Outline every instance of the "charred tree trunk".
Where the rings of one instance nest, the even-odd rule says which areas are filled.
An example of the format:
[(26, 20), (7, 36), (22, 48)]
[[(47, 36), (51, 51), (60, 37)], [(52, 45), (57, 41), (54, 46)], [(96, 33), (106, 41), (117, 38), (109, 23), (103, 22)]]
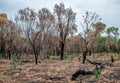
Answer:
[(63, 60), (64, 52), (64, 44), (65, 43), (61, 42), (61, 53), (60, 60)]
[(111, 56), (111, 61), (114, 62), (114, 58), (115, 57)]
[(6, 58), (5, 57), (5, 43), (3, 41), (1, 45), (1, 49), (2, 57)]
[(38, 62), (38, 55), (39, 54), (35, 53), (35, 63), (37, 66)]
[(9, 49), (8, 51), (8, 58), (10, 61), (11, 57), (11, 53)]
[(84, 64), (86, 59), (87, 53), (87, 51), (83, 51), (83, 62), (82, 63)]
[(35, 63), (37, 66), (38, 62), (38, 54), (34, 45), (33, 46), (34, 53), (35, 59)]

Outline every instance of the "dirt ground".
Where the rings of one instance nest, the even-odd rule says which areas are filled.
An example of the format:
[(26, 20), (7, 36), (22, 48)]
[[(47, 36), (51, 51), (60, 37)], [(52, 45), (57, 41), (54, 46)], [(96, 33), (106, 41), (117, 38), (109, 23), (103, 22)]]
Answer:
[[(13, 69), (11, 63), (13, 61), (9, 60), (6, 60), (0, 59), (0, 83), (120, 83), (120, 59), (115, 59), (115, 62), (113, 63), (109, 60), (111, 59), (106, 56), (101, 56), (97, 58), (99, 62), (104, 63), (105, 68), (102, 69), (100, 76), (98, 79), (93, 75), (80, 75), (75, 79), (77, 80), (72, 81), (71, 78), (74, 73), (78, 70), (80, 69), (82, 70), (89, 71), (93, 70), (95, 66), (87, 62), (84, 64), (82, 64), (81, 58), (80, 62), (77, 57), (72, 59), (62, 60), (64, 61), (56, 60), (43, 60), (37, 65), (34, 64), (34, 62), (19, 62), (17, 68), (15, 69)], [(96, 60), (91, 56), (86, 57), (93, 61), (94, 60)]]

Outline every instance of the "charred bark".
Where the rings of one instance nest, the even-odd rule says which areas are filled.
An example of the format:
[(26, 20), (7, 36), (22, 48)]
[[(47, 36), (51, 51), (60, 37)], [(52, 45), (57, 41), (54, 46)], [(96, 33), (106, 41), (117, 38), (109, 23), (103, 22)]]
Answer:
[(87, 53), (87, 51), (83, 51), (83, 62), (82, 63), (84, 64), (86, 59)]
[(60, 60), (63, 60), (64, 52), (64, 43), (61, 43), (61, 53)]
[(8, 51), (8, 58), (10, 61), (11, 57), (11, 53), (9, 49)]
[(111, 61), (114, 62), (114, 58), (115, 57), (111, 56)]
[(2, 57), (6, 58), (5, 55), (5, 43), (3, 42), (2, 41), (1, 48)]
[(96, 66), (96, 70), (100, 70), (104, 68), (104, 65), (102, 63), (98, 62), (93, 62), (87, 59), (87, 61), (91, 64), (95, 65)]
[(79, 70), (77, 71), (72, 75), (71, 80), (76, 80), (76, 78), (80, 75), (93, 75), (93, 71), (89, 71)]
[(38, 62), (38, 55), (35, 55), (35, 63), (37, 66)]

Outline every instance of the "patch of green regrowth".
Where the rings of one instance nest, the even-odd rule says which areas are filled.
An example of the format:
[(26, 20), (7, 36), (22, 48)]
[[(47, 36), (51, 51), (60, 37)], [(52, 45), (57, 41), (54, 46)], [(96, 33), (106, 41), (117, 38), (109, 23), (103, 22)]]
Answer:
[(80, 54), (78, 53), (66, 53), (65, 55), (64, 53), (63, 59), (65, 60), (70, 58), (79, 57)]
[(57, 56), (52, 56), (48, 58), (51, 60), (59, 60), (59, 57)]
[(16, 69), (18, 65), (17, 64), (18, 56), (15, 54), (14, 54), (10, 57), (12, 57), (12, 68), (15, 69)]
[(17, 61), (15, 60), (20, 60), (20, 55), (16, 54), (14, 54), (11, 56), (12, 60)]
[(99, 79), (100, 73), (100, 71), (96, 70), (94, 70), (93, 73), (97, 79), (98, 77)]
[(69, 55), (64, 55), (63, 58), (63, 60), (65, 60), (69, 58)]
[(79, 57), (81, 55), (78, 53), (71, 53), (66, 55), (68, 55), (68, 59), (69, 58)]
[(96, 58), (96, 56), (94, 52), (93, 54), (93, 58)]
[(79, 57), (80, 54), (78, 53), (73, 53), (72, 56), (75, 57)]
[(13, 69), (16, 69), (17, 68), (17, 64), (18, 63), (14, 62), (12, 64)]

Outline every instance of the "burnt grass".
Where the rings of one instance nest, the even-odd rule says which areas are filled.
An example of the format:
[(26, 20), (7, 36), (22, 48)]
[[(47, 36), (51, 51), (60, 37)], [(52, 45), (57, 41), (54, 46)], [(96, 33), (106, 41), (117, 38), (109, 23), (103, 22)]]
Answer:
[[(115, 62), (111, 62), (110, 59), (110, 57), (106, 56), (100, 56), (98, 57), (97, 58), (99, 63), (101, 63), (105, 66), (104, 67), (101, 71), (99, 78), (96, 78), (92, 71), (95, 69), (95, 65), (91, 64), (88, 62), (87, 62), (84, 64), (82, 64), (82, 58), (80, 59), (77, 57), (71, 59), (69, 58), (65, 60), (59, 61), (61, 60), (44, 60), (40, 61), (38, 65), (35, 65), (33, 61), (20, 61), (17, 63), (18, 65), (16, 69), (13, 69), (11, 65), (12, 61), (10, 60), (0, 59), (0, 83), (108, 83), (120, 83), (120, 59), (115, 58)], [(91, 56), (88, 56), (89, 60), (94, 61), (97, 59)]]

